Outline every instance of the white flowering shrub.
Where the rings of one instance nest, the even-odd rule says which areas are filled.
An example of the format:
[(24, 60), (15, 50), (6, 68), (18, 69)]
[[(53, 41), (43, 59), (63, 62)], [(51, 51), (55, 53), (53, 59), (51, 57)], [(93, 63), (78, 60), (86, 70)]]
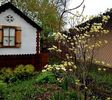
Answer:
[[(55, 69), (55, 72), (62, 71), (65, 73), (68, 73), (70, 70), (72, 74), (72, 71), (76, 73), (77, 74), (73, 74), (77, 77), (78, 81), (76, 79), (76, 84), (80, 84), (79, 83), (83, 84), (83, 89), (87, 91), (88, 87), (86, 83), (87, 83), (87, 80), (89, 69), (92, 65), (93, 63), (102, 64), (104, 65), (106, 63), (102, 61), (98, 61), (97, 59), (94, 59), (96, 53), (99, 48), (107, 44), (109, 42), (106, 40), (101, 39), (110, 32), (109, 31), (108, 29), (104, 29), (107, 22), (110, 17), (110, 16), (103, 15), (103, 16), (99, 18), (101, 18), (101, 21), (97, 22), (98, 21), (90, 23), (89, 21), (83, 24), (78, 26), (73, 29), (74, 34), (69, 34), (71, 33), (65, 34), (59, 33), (59, 32), (54, 34), (55, 38), (55, 42), (56, 40), (58, 43), (58, 45), (54, 45), (50, 48), (49, 49), (50, 52), (56, 52), (55, 54), (59, 53), (60, 58), (61, 57), (61, 53), (67, 50), (67, 51), (62, 59), (65, 61), (62, 64), (58, 65), (53, 65), (53, 67), (49, 66), (48, 67), (46, 70), (54, 71)], [(64, 49), (60, 48), (63, 46), (64, 46)], [(59, 78), (58, 80), (60, 80)]]
[[(94, 63), (97, 63), (98, 62), (97, 59), (93, 59), (97, 50), (98, 50), (101, 46), (103, 46), (109, 42), (107, 40), (101, 40), (101, 38), (109, 32), (109, 30), (105, 29), (103, 27), (106, 27), (104, 26), (106, 22), (107, 24), (108, 20), (111, 17), (104, 15), (101, 18), (102, 18), (102, 21), (97, 23), (90, 24), (88, 21), (84, 27), (80, 26), (78, 28), (75, 29), (77, 30), (77, 33), (75, 33), (75, 35), (72, 36), (67, 36), (67, 35), (58, 32), (58, 33), (56, 33), (53, 35), (55, 38), (56, 41), (58, 41), (60, 45), (60, 46), (56, 46), (54, 45), (52, 46), (52, 48), (49, 48), (49, 51), (54, 52), (55, 51), (55, 52), (61, 53), (61, 52), (65, 52), (61, 50), (61, 45), (64, 45), (65, 48), (64, 50), (66, 50), (67, 48), (68, 52), (65, 54), (65, 58), (63, 58), (63, 59), (68, 62), (69, 61), (69, 62), (73, 62), (75, 64), (77, 59), (77, 60), (83, 63), (81, 66), (77, 66), (80, 67), (83, 70), (83, 67), (86, 67), (87, 65), (84, 65), (85, 62), (86, 64), (90, 64), (94, 62)], [(102, 64), (104, 64), (103, 62)], [(84, 66), (82, 67), (82, 65)], [(86, 68), (84, 68), (85, 70)], [(78, 32), (80, 32), (78, 33)], [(88, 63), (88, 62), (90, 62)]]
[(71, 79), (71, 81), (70, 81), (67, 80), (66, 82), (72, 83), (70, 82), (74, 83), (76, 82), (72, 80), (75, 80), (76, 76), (75, 78), (73, 74), (75, 74), (76, 69), (77, 71), (77, 66), (72, 62), (62, 61), (62, 63), (61, 64), (57, 64), (49, 65), (44, 66), (44, 69), (42, 71), (43, 74), (46, 73), (50, 72), (51, 73), (54, 75), (58, 83), (65, 83), (65, 79), (65, 78), (69, 78), (69, 80)]

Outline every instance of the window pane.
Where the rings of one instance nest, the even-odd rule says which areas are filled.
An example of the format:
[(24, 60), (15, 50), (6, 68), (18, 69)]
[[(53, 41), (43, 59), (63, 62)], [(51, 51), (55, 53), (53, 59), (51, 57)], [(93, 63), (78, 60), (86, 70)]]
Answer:
[(6, 46), (8, 46), (9, 42), (9, 37), (4, 37), (3, 41), (3, 45)]
[(9, 36), (9, 28), (4, 28), (4, 36)]
[(9, 27), (5, 27), (3, 30), (4, 33), (3, 38), (3, 46), (15, 46), (15, 28)]
[(14, 37), (10, 37), (10, 46), (15, 46), (15, 38)]
[(10, 28), (10, 36), (15, 36), (15, 29), (14, 28)]

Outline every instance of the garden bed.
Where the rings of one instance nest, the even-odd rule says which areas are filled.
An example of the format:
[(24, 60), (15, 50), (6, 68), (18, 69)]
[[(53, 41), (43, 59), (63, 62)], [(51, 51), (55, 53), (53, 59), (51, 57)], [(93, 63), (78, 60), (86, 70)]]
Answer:
[[(0, 99), (3, 100), (84, 100), (84, 88), (82, 84), (81, 86), (81, 81), (76, 78), (72, 72), (66, 74), (62, 72), (56, 72), (55, 74), (51, 72), (35, 72), (33, 68), (33, 66), (29, 65), (26, 66), (20, 65), (12, 72), (16, 72), (12, 74), (11, 70), (7, 69), (1, 70), (0, 72), (2, 76), (2, 74), (6, 75), (0, 82)], [(91, 84), (88, 85), (86, 89), (85, 87), (87, 94), (88, 92), (87, 98), (90, 100), (111, 100), (112, 96), (112, 74), (102, 70), (92, 69), (90, 72)]]

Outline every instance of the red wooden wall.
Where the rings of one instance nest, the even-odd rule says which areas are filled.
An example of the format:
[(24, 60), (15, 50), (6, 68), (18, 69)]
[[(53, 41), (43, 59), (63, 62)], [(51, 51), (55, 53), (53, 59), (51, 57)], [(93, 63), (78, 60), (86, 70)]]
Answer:
[(4, 67), (9, 67), (13, 68), (17, 66), (17, 65), (24, 64), (22, 65), (30, 64), (34, 65), (36, 70), (41, 70), (48, 62), (48, 53), (39, 53), (41, 54), (31, 55), (14, 55), (2, 56), (4, 55), (0, 56), (0, 69)]

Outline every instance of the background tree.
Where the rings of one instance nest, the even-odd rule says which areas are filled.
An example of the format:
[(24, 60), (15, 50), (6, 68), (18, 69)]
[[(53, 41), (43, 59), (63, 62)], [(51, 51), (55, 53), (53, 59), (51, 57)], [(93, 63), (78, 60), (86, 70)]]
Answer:
[(14, 0), (11, 2), (17, 6), (27, 15), (40, 25), (43, 29), (42, 36), (45, 37), (43, 36), (48, 37), (46, 36), (50, 34), (50, 32), (57, 31), (58, 31), (59, 17), (56, 7), (53, 1), (51, 0), (52, 1), (46, 0)]
[[(71, 15), (76, 17), (80, 17), (83, 13), (85, 6), (86, 5), (83, 5), (85, 0), (82, 0), (80, 4), (75, 7), (71, 8), (68, 7), (71, 0), (55, 0), (56, 2), (56, 6), (59, 13), (59, 17), (60, 15), (59, 20), (59, 31), (61, 31), (63, 27), (61, 25), (62, 22), (64, 22), (64, 24), (68, 24), (68, 19), (67, 21), (68, 13), (70, 17)], [(80, 15), (78, 15), (72, 12), (75, 10), (76, 10), (81, 7), (82, 6), (83, 6), (82, 13), (81, 11)]]

